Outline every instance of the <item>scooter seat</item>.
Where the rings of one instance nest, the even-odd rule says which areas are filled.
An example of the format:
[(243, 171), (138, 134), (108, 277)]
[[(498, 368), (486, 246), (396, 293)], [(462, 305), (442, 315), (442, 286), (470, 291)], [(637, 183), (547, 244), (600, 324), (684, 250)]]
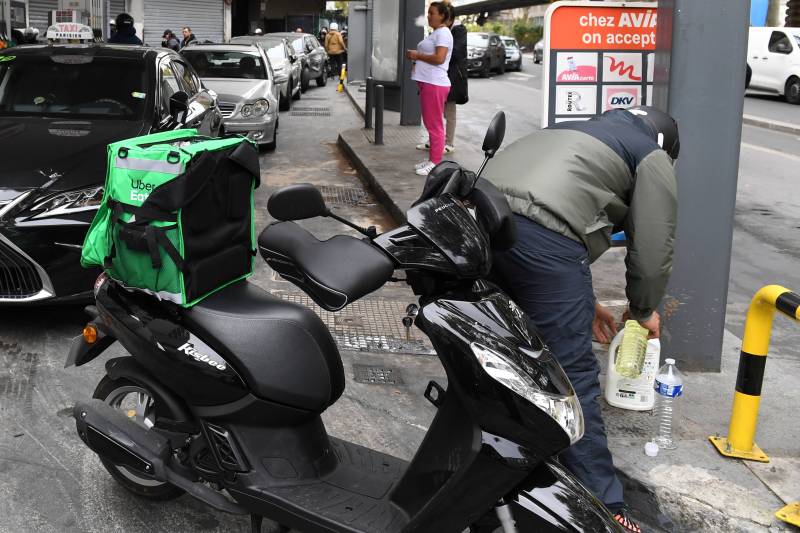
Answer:
[(183, 310), (184, 317), (202, 338), (208, 336), (226, 350), (220, 353), (233, 359), (230, 363), (242, 376), (255, 396), (277, 403), (320, 413), (335, 402), (343, 392), (345, 383), (342, 362), (337, 346), (321, 319), (307, 307), (282, 300), (273, 296), (252, 283), (240, 281), (213, 294), (191, 308)]
[(275, 271), (301, 288), (319, 305), (329, 311), (337, 311), (365, 295), (379, 288), (389, 280), (394, 270), (394, 264), (386, 254), (370, 243), (350, 236), (340, 235), (321, 241), (294, 222), (280, 222), (271, 224), (262, 232), (258, 239), (259, 248), (264, 259)]

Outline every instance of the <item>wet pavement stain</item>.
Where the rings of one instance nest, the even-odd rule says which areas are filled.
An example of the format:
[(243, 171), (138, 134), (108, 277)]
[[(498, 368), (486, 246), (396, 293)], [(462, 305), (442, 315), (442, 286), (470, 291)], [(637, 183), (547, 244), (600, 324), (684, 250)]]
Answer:
[(32, 409), (33, 389), (36, 378), (37, 371), (40, 361), (41, 355), (34, 352), (24, 352), (17, 343), (0, 342), (0, 408), (5, 408), (7, 402), (21, 406), (22, 410), (29, 413)]

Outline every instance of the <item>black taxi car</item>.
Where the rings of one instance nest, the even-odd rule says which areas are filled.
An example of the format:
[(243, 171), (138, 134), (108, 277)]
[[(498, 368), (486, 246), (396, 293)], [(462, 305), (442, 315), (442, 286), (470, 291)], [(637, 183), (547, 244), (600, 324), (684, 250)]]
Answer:
[(83, 44), (49, 44), (18, 47), (0, 51), (0, 304), (46, 303), (85, 299), (90, 293), (98, 272), (81, 268), (80, 255), (84, 237), (102, 199), (109, 143), (158, 131), (186, 127), (196, 128), (201, 134), (217, 136), (223, 124), (214, 93), (205, 89), (190, 65), (172, 50), (136, 46)]

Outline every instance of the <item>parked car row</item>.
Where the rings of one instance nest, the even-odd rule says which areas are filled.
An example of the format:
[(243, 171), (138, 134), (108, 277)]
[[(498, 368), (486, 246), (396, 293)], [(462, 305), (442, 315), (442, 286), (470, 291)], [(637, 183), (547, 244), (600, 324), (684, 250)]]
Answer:
[(0, 51), (0, 279), (0, 305), (80, 301), (89, 297), (97, 271), (81, 268), (80, 255), (85, 235), (103, 197), (107, 158), (106, 146), (119, 140), (179, 128), (196, 128), (202, 135), (244, 134), (268, 149), (275, 149), (279, 125), (279, 109), (287, 110), (312, 79), (325, 86), (324, 66), (327, 58), (313, 35), (295, 33), (236, 39), (232, 44), (193, 44), (179, 53), (165, 48), (96, 44), (80, 46), (62, 44), (21, 46)]
[(501, 36), (487, 32), (469, 32), (467, 36), (467, 68), (469, 73), (476, 73), (481, 77), (487, 78), (492, 71), (503, 75), (507, 69), (519, 71), (522, 66), (522, 52), (515, 38), (506, 36)]

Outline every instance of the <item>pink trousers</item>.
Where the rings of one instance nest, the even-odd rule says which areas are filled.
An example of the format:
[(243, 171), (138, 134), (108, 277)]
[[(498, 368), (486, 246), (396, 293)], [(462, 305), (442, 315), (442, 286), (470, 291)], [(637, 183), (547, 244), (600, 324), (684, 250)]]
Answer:
[(429, 156), (430, 161), (436, 164), (441, 163), (445, 142), (445, 131), (443, 117), (444, 109), (447, 97), (451, 87), (435, 85), (423, 82), (418, 82), (420, 95), (421, 112), (423, 123), (428, 132), (430, 145)]

